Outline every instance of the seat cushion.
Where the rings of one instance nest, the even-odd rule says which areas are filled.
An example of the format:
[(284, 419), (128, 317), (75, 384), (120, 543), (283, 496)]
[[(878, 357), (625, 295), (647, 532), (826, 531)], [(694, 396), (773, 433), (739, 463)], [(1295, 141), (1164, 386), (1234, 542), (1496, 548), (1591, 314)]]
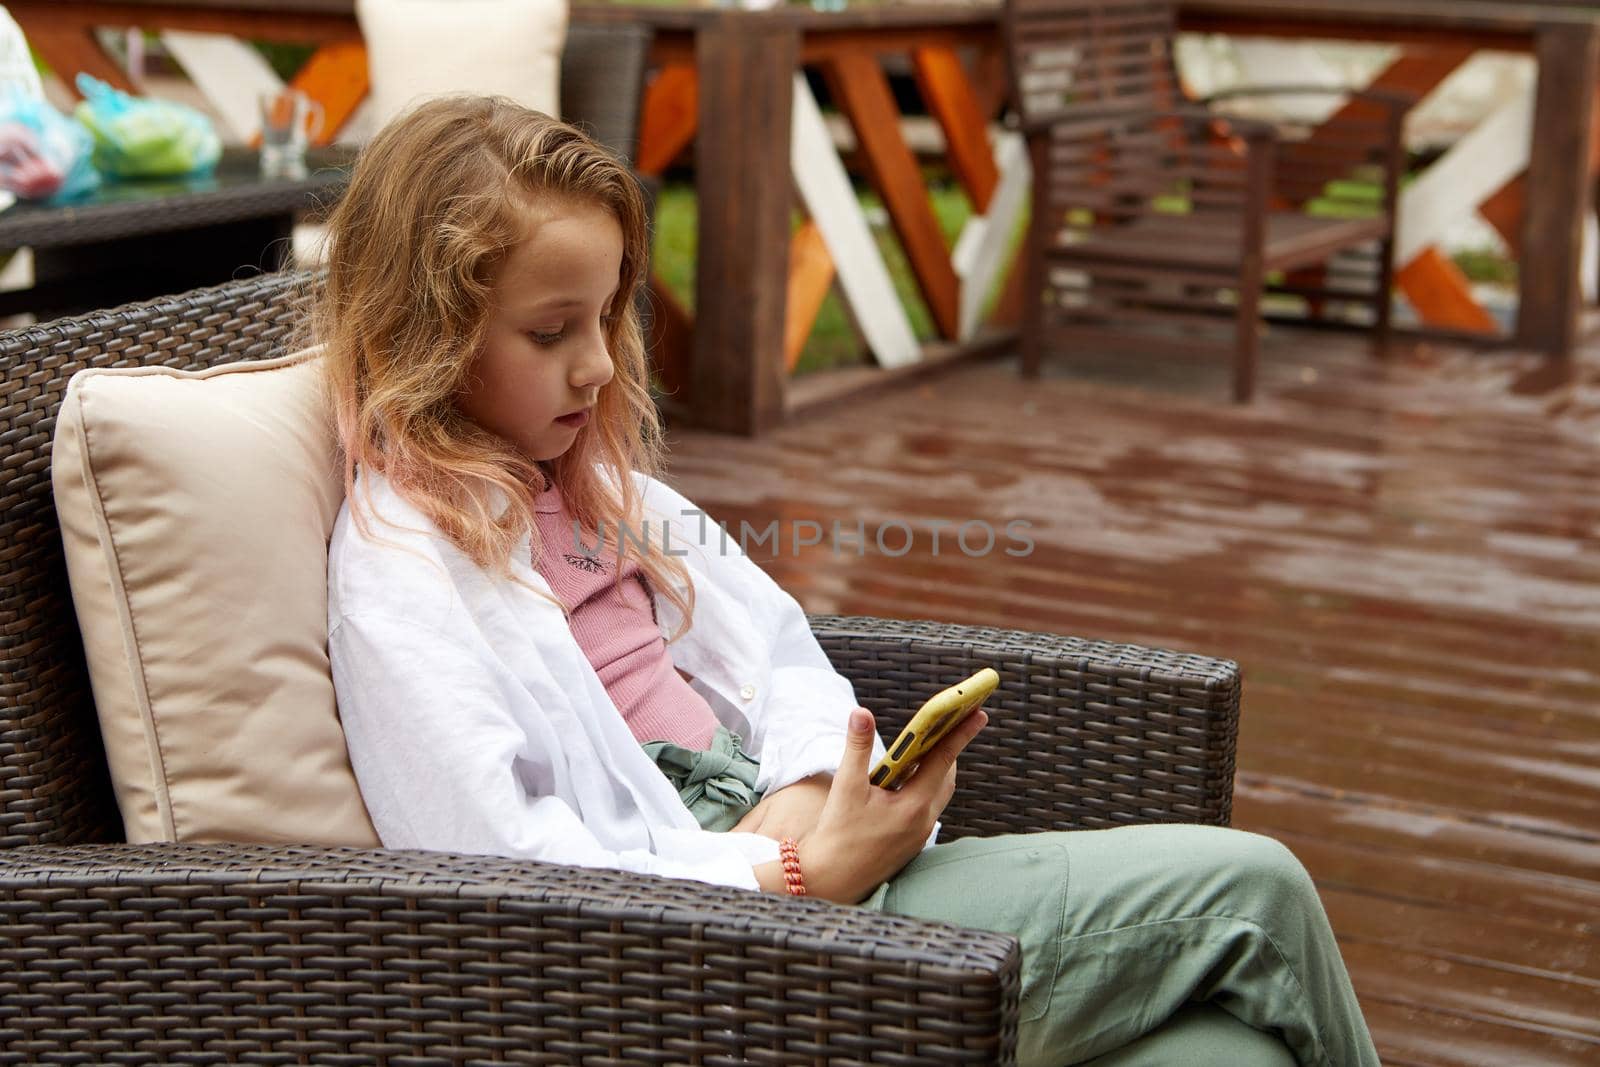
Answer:
[(128, 840), (296, 842), (374, 847), (379, 844), (351, 769), (336, 711), (327, 653), (326, 561), (328, 541), (343, 498), (336, 445), (320, 378), (320, 353), (314, 349), (270, 361), (235, 363), (192, 373), (158, 367), (83, 370), (72, 378), (57, 422), (51, 471), (67, 566), (110, 771)]

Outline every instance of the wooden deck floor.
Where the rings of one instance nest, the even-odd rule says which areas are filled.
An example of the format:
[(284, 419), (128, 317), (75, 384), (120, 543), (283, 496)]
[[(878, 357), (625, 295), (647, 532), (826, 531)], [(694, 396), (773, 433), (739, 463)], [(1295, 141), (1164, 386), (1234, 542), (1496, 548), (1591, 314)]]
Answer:
[[(669, 480), (722, 522), (867, 521), (867, 554), (848, 544), (750, 553), (810, 610), (930, 618), (1128, 640), (1238, 659), (1245, 677), (1235, 825), (1283, 839), (1314, 874), (1385, 1063), (1400, 1065), (1600, 1064), (1600, 380), (1600, 347), (1583, 355), (1589, 382), (1543, 394), (1514, 388), (1538, 359), (1413, 344), (1380, 365), (1351, 337), (1277, 331), (1265, 351), (1262, 397), (1247, 409), (1228, 405), (1225, 368), (1145, 361), (1072, 367), (1055, 360), (1040, 383), (1019, 382), (1014, 357), (969, 367), (883, 397), (853, 401), (754, 442), (675, 430)], [(945, 529), (937, 557), (931, 550), (932, 522), (986, 520), (1001, 536), (989, 555), (964, 556)], [(898, 519), (913, 525), (912, 551), (897, 558), (878, 552), (871, 537), (879, 524)], [(1007, 557), (1005, 522), (1030, 520), (1031, 555)]]

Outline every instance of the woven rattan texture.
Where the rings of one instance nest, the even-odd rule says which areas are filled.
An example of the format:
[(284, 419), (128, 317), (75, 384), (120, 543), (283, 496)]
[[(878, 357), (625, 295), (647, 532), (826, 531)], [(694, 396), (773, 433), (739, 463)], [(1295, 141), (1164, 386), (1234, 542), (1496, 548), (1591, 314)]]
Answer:
[(1233, 662), (1126, 645), (1020, 631), (925, 622), (817, 615), (810, 620), (835, 668), (852, 680), (859, 701), (879, 717), (880, 733), (890, 742), (922, 701), (985, 666), (1001, 675), (999, 689), (985, 703), (991, 721), (961, 756), (962, 778), (982, 785), (959, 789), (943, 820), (949, 838), (1038, 830), (1095, 828), (1136, 823), (1181, 821), (1226, 825), (1230, 820), (1240, 693), (1240, 672)]
[(88, 367), (159, 365), (188, 369), (282, 354), (288, 332), (303, 319), (304, 276), (271, 274), (221, 287), (0, 334), (0, 567), (0, 847), (119, 840), (123, 827), (113, 801), (67, 581), (50, 477), (50, 456), (57, 415), (71, 374)]
[(237, 846), (158, 845), (0, 851), (0, 1063), (226, 1064), (483, 1063), (569, 1064), (979, 1064), (1012, 1061), (1018, 960), (1013, 939), (854, 908), (625, 873), (424, 852)]

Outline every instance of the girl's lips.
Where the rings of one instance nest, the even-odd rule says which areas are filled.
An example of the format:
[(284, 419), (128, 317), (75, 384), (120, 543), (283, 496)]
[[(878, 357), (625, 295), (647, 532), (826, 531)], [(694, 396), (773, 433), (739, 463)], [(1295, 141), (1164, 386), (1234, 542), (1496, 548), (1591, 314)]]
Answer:
[(575, 413), (560, 417), (556, 421), (568, 426), (576, 428), (580, 428), (587, 423), (589, 416), (589, 412), (585, 410)]

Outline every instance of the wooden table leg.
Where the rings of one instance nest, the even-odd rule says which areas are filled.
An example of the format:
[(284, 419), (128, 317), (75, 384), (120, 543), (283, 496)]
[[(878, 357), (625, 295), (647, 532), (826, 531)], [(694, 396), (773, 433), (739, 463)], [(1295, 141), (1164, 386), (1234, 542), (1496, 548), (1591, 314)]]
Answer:
[(708, 429), (750, 436), (759, 435), (781, 421), (783, 411), (784, 339), (791, 203), (790, 146), (792, 83), (799, 52), (798, 32), (730, 11), (697, 30), (698, 109), (695, 170), (698, 211), (695, 326), (688, 402), (693, 423)]
[(1595, 106), (1594, 86), (1600, 79), (1600, 27), (1542, 26), (1536, 40), (1538, 75), (1521, 256), (1519, 262), (1519, 303), (1517, 338), (1520, 345), (1545, 351), (1554, 361), (1569, 361), (1575, 343), (1581, 307), (1580, 270), (1583, 224), (1589, 201), (1592, 114)]

